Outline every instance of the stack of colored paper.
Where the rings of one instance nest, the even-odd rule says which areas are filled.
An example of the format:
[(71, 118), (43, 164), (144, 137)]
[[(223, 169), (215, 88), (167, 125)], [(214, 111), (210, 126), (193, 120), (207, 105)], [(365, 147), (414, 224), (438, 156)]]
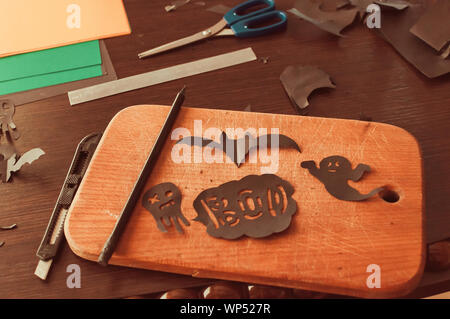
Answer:
[(88, 78), (102, 75), (102, 62), (98, 40), (66, 46), (1, 58), (0, 59), (0, 95), (4, 95), (12, 93), (80, 80)]
[(2, 41), (0, 48), (0, 96), (13, 93), (96, 77), (103, 74), (101, 53), (98, 39), (127, 34), (131, 32), (122, 0), (76, 0), (42, 0), (36, 1), (22, 0), (0, 1), (0, 12), (5, 13), (0, 22), (0, 37)]

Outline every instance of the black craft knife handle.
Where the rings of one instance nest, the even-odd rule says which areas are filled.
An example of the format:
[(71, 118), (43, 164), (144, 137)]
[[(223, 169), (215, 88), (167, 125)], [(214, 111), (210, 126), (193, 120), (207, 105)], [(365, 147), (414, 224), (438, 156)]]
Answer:
[(103, 133), (95, 133), (87, 136), (79, 143), (68, 173), (58, 198), (44, 236), (36, 255), (42, 260), (47, 260), (55, 257), (61, 241), (64, 236), (63, 230), (65, 217), (68, 210), (76, 193), (99, 142)]

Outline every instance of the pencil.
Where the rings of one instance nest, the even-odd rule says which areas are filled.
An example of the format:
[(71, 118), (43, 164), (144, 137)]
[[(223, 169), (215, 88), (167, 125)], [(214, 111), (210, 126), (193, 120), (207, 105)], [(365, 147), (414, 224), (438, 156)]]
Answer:
[(117, 220), (115, 225), (98, 258), (98, 263), (104, 266), (108, 265), (108, 263), (127, 224), (148, 178), (150, 175), (156, 163), (160, 153), (175, 121), (181, 107), (184, 101), (185, 86), (177, 95), (168, 114), (154, 145), (139, 176), (129, 197), (120, 215)]

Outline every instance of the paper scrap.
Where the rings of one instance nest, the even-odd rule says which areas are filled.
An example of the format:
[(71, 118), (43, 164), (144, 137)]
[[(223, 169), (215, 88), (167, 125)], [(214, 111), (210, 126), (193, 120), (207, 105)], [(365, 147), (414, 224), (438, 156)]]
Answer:
[(397, 51), (402, 56), (422, 73), (430, 78), (441, 76), (450, 72), (450, 59), (444, 59), (436, 53), (436, 51), (422, 40), (418, 38), (409, 31), (412, 26), (416, 23), (424, 10), (419, 6), (410, 6), (408, 9), (400, 12), (395, 12), (383, 11), (381, 27), (379, 30), (383, 38), (391, 44)]
[(299, 65), (295, 66), (289, 66), (285, 68), (280, 77), (283, 86), (294, 107), (299, 114), (303, 114), (303, 111), (309, 104), (307, 97), (315, 90), (319, 88), (335, 88), (335, 86), (331, 80), (330, 76), (322, 70), (314, 66), (304, 66)]
[(450, 42), (450, 0), (439, 0), (429, 7), (416, 23), (411, 27), (410, 32), (414, 34), (436, 50), (439, 51), (444, 48), (444, 46)]
[(68, 93), (70, 104), (74, 105), (93, 100), (154, 85), (182, 78), (232, 66), (256, 60), (256, 56), (251, 48), (244, 49), (195, 61), (177, 65), (171, 67), (129, 77), (109, 82), (78, 90), (72, 91)]
[(315, 2), (319, 2), (320, 4), (320, 9), (324, 11), (335, 11), (349, 4), (349, 0), (315, 0)]
[(14, 225), (6, 226), (1, 226), (0, 229), (3, 230), (11, 230), (17, 227), (17, 224), (12, 224)]
[(288, 11), (300, 18), (312, 23), (323, 30), (338, 36), (342, 36), (341, 31), (353, 22), (357, 13), (357, 9), (352, 9), (346, 10), (342, 9), (337, 11), (324, 11), (320, 9), (320, 3), (315, 3), (308, 0), (297, 0), (295, 3), (295, 7), (289, 10)]
[(3, 134), (4, 135), (9, 134), (12, 138), (16, 140), (20, 137), (20, 133), (18, 131), (13, 119), (15, 112), (15, 107), (14, 103), (10, 100), (0, 100), (0, 141)]
[(165, 8), (166, 12), (170, 12), (177, 9), (178, 8), (187, 4), (192, 0), (177, 0), (179, 1), (175, 1), (170, 4), (165, 6)]
[(19, 171), (23, 166), (25, 164), (31, 164), (45, 154), (43, 150), (39, 148), (35, 148), (25, 153), (17, 159), (15, 154), (8, 158), (4, 154), (0, 154), (0, 174), (4, 183), (9, 181), (12, 173)]
[[(4, 230), (3, 231), (15, 229), (17, 226), (17, 224), (12, 224), (14, 225), (6, 226), (2, 226), (1, 225), (0, 230)], [(0, 241), (0, 247), (2, 247), (5, 243), (6, 242)]]
[(450, 43), (447, 47), (447, 49), (443, 50), (443, 53), (441, 54), (441, 58), (446, 59), (447, 59), (450, 54)]
[(218, 5), (213, 6), (205, 10), (212, 12), (220, 14), (225, 14), (233, 8), (226, 6), (222, 4), (218, 4)]
[(36, 51), (77, 43), (94, 40), (129, 34), (131, 31), (122, 0), (56, 0), (41, 0), (37, 1), (23, 0), (15, 0), (13, 1), (0, 1), (0, 12), (5, 13), (0, 20), (0, 37), (1, 41), (0, 52), (1, 57)]

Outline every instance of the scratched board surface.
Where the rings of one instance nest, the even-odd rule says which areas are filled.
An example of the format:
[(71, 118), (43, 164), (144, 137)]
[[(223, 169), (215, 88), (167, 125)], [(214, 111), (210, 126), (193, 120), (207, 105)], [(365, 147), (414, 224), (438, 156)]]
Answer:
[[(181, 211), (190, 222), (190, 226), (182, 225), (185, 233), (178, 233), (172, 225), (166, 233), (159, 231), (152, 215), (138, 202), (125, 231), (111, 260), (111, 264), (186, 274), (198, 277), (215, 278), (283, 286), (368, 297), (387, 297), (405, 294), (416, 286), (423, 271), (424, 251), (422, 180), (422, 162), (419, 148), (414, 138), (402, 129), (386, 124), (347, 120), (189, 108), (182, 109), (173, 128), (182, 128), (194, 136), (194, 120), (201, 120), (202, 128), (197, 125), (195, 134), (202, 134), (209, 128), (235, 128), (276, 129), (295, 140), (301, 149), (301, 154), (293, 149), (280, 150), (276, 159), (262, 163), (258, 153), (256, 163), (246, 162), (238, 169), (234, 163), (207, 163), (202, 156), (203, 149), (191, 146), (190, 163), (175, 163), (172, 153), (177, 135), (167, 141), (144, 191), (162, 182), (173, 182), (182, 192)], [(66, 219), (65, 232), (71, 249), (78, 255), (95, 262), (128, 197), (169, 110), (166, 106), (142, 105), (127, 108), (116, 115), (107, 128)], [(293, 197), (297, 204), (297, 210), (288, 229), (281, 233), (258, 239), (245, 237), (235, 240), (226, 240), (208, 236), (205, 225), (192, 220), (198, 215), (193, 207), (194, 200), (203, 190), (251, 175), (260, 175), (269, 169), (294, 187)], [(362, 163), (373, 169), (358, 182), (349, 184), (364, 194), (385, 184), (399, 195), (398, 201), (391, 203), (378, 196), (362, 202), (353, 202), (338, 200), (326, 191), (324, 185), (299, 164), (304, 161), (313, 160), (318, 163), (324, 158), (333, 155), (345, 156), (351, 163), (353, 168)], [(378, 267), (382, 278), (380, 288), (369, 288), (367, 284), (372, 271)]]

